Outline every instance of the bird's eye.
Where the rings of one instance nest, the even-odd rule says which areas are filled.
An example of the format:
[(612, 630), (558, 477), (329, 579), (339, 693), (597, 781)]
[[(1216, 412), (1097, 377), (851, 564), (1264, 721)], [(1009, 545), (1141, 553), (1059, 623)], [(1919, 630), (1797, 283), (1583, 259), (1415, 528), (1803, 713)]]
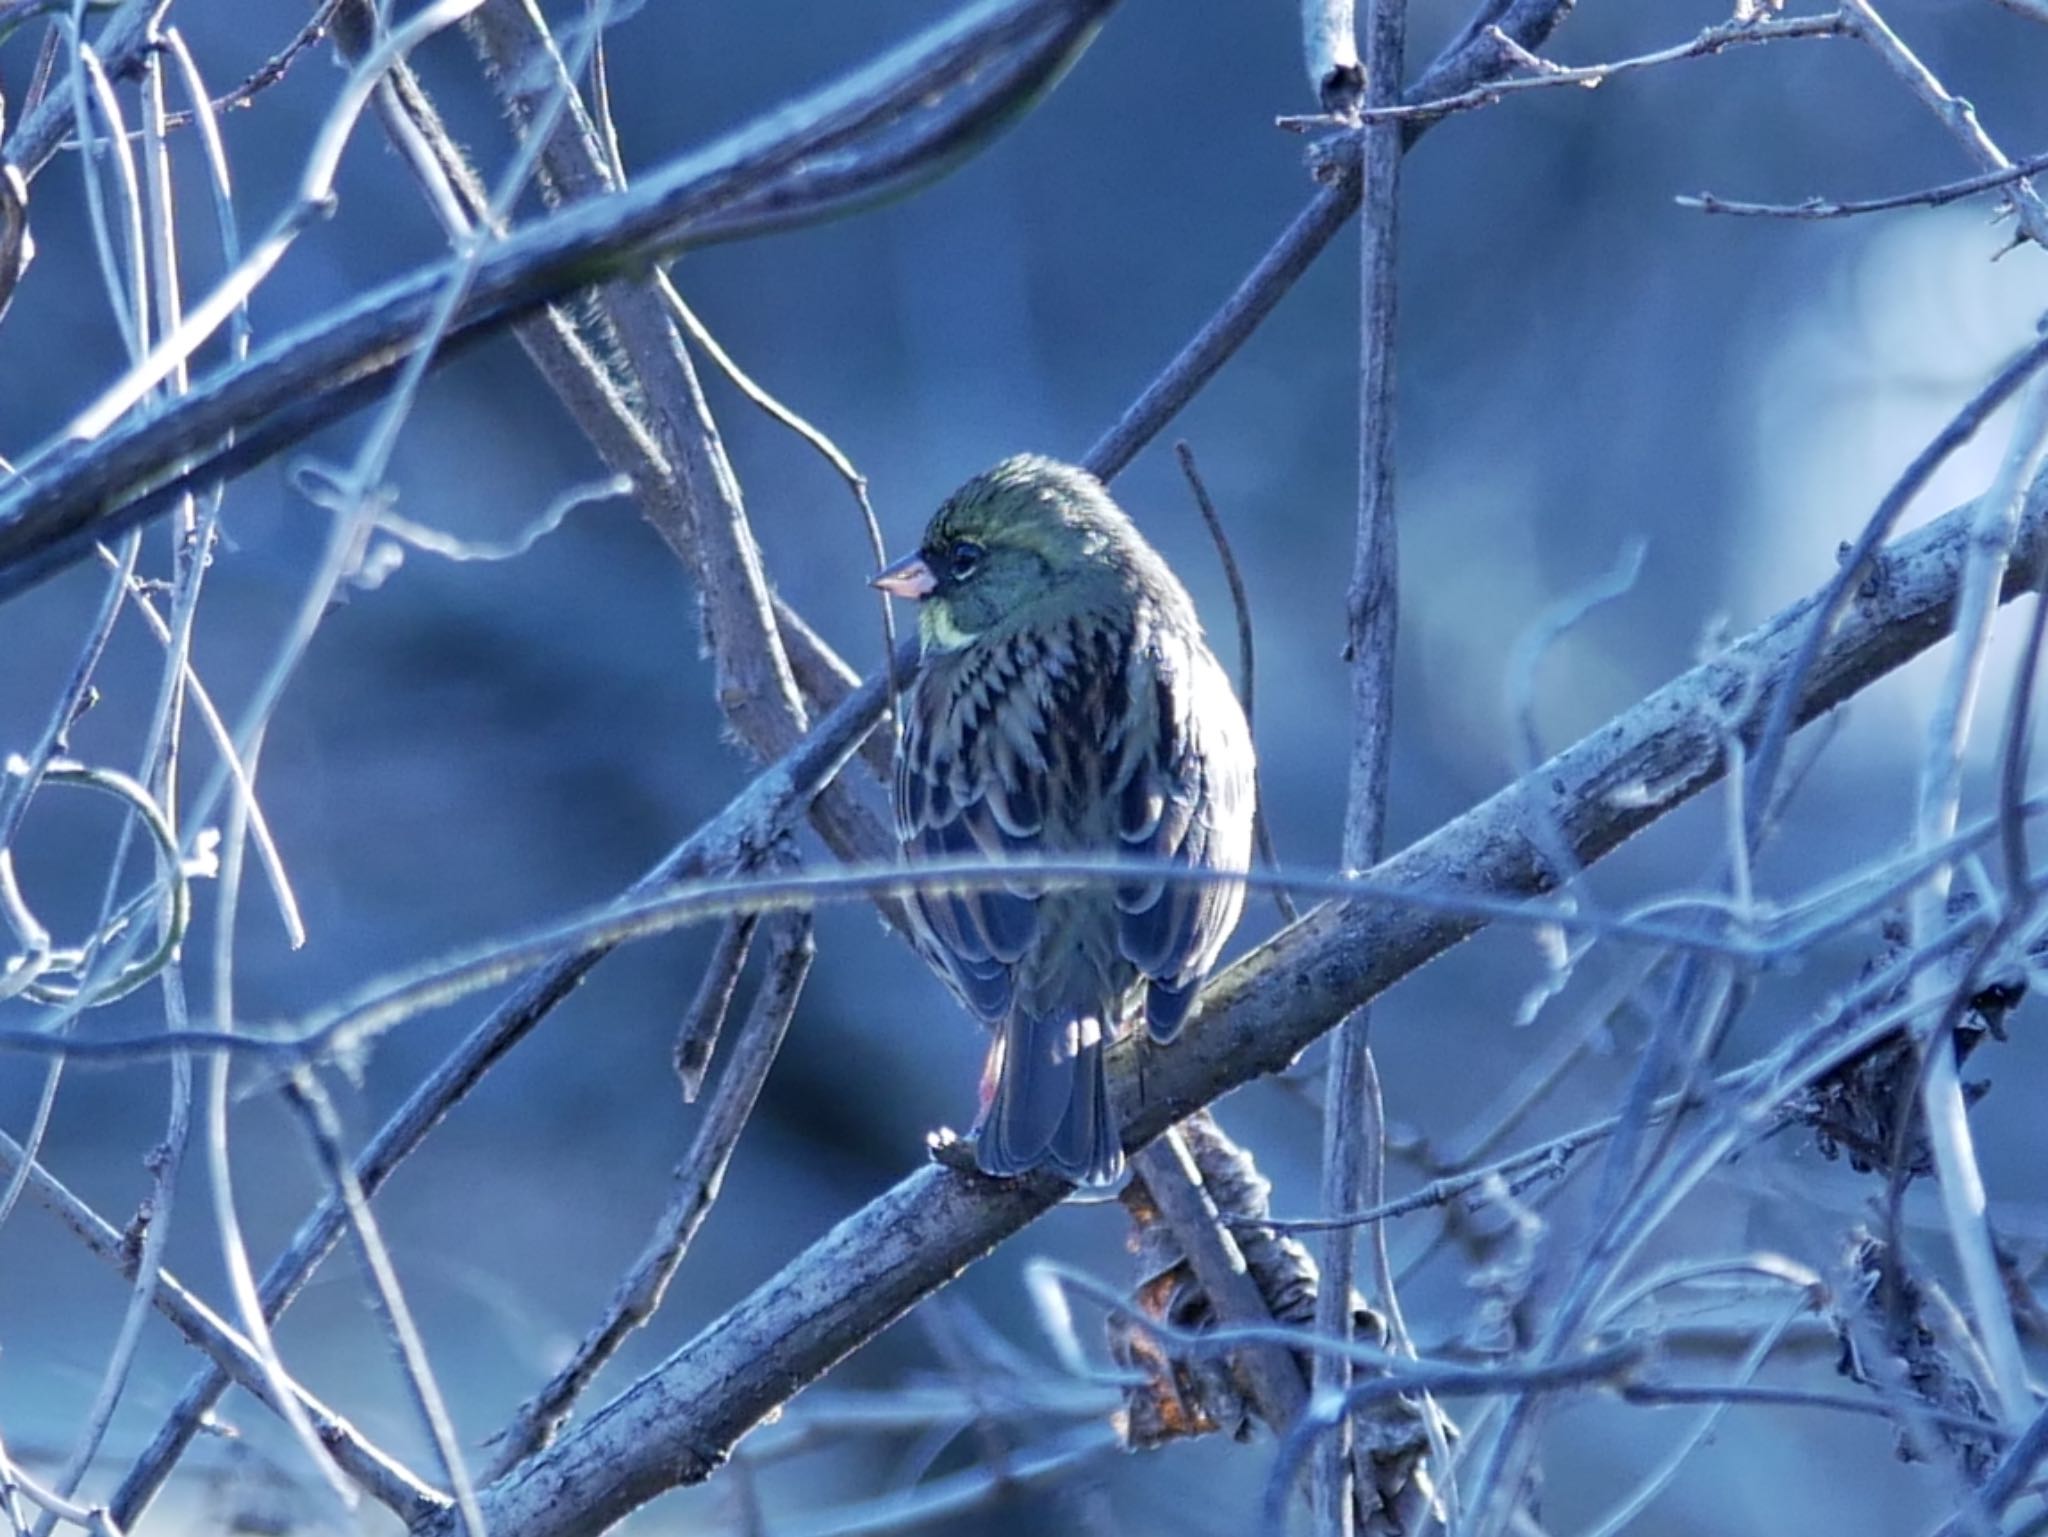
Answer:
[(983, 548), (973, 541), (959, 540), (952, 545), (947, 557), (947, 572), (954, 581), (962, 581), (971, 576), (981, 563), (984, 553)]

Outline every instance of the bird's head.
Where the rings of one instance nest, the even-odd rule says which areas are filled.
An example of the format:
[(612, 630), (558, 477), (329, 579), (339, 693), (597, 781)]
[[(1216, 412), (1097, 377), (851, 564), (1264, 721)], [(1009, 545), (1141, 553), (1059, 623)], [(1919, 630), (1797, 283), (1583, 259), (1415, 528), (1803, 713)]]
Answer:
[(916, 552), (879, 572), (872, 584), (894, 596), (921, 601), (920, 632), (927, 652), (957, 650), (997, 627), (1030, 622), (1059, 607), (1114, 603), (1141, 581), (1159, 561), (1098, 479), (1085, 471), (1041, 456), (1013, 456), (963, 485), (935, 513)]

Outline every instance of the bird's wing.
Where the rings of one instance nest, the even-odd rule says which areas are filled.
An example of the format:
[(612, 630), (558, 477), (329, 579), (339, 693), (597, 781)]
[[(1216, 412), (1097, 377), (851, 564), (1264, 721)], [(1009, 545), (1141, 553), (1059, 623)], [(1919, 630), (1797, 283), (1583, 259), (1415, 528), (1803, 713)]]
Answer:
[[(1149, 626), (1142, 639), (1078, 623), (1049, 635), (1018, 636), (924, 670), (909, 699), (895, 789), (899, 832), (912, 862), (1099, 850), (1193, 869), (1242, 871), (1251, 859), (1254, 766), (1249, 732), (1226, 677), (1199, 639)], [(1242, 887), (1135, 879), (1115, 889), (1116, 948), (1146, 980), (1150, 1027), (1160, 1039), (1172, 1036), (1242, 910)], [(992, 1025), (1002, 1019), (1016, 997), (1015, 969), (1041, 933), (1038, 886), (1024, 875), (1004, 886), (976, 891), (918, 890), (909, 901), (928, 955), (974, 1013)]]
[[(1198, 637), (1157, 634), (1139, 655), (1130, 679), (1131, 743), (1151, 746), (1128, 755), (1118, 801), (1118, 833), (1126, 852), (1194, 870), (1241, 871), (1249, 868), (1253, 832), (1255, 763), (1249, 730), (1226, 675)], [(1147, 979), (1147, 1019), (1154, 1038), (1168, 1040), (1179, 1030), (1201, 980), (1213, 966), (1243, 907), (1243, 886), (1232, 883), (1171, 883), (1154, 879), (1118, 887), (1119, 949)]]
[[(908, 698), (895, 784), (895, 812), (905, 852), (912, 863), (1040, 853), (1045, 820), (1046, 750), (1058, 711), (1040, 645), (1019, 637), (1003, 645), (982, 647), (924, 668)], [(1022, 881), (1006, 887), (950, 891), (920, 888), (908, 898), (927, 956), (977, 1016), (992, 1026), (1005, 1016), (1016, 993), (1013, 969), (1039, 933), (1035, 889)]]

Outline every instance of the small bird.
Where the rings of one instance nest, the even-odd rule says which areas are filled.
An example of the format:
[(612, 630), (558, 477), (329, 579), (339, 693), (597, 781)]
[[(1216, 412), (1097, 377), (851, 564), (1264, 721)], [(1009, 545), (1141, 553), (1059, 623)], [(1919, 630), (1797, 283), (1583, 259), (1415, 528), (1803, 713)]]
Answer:
[[(1006, 460), (953, 493), (929, 523), (918, 550), (872, 578), (885, 593), (920, 602), (921, 667), (906, 692), (893, 798), (900, 839), (910, 862), (1029, 856), (1123, 856), (1197, 870), (1247, 871), (1253, 842), (1255, 763), (1249, 728), (1226, 675), (1207, 645), (1188, 592), (1098, 480), (1079, 468), (1029, 454)], [(921, 952), (971, 1012), (994, 1032), (974, 1136), (978, 1168), (1006, 1177), (1048, 1166), (1073, 1183), (1108, 1184), (1122, 1171), (1122, 1140), (1108, 1097), (1103, 1054), (1139, 998), (1153, 1040), (1172, 1040), (1240, 914), (1244, 889), (1238, 882), (1168, 883), (1154, 877), (1050, 889), (1024, 878), (981, 891), (920, 890), (907, 902)]]

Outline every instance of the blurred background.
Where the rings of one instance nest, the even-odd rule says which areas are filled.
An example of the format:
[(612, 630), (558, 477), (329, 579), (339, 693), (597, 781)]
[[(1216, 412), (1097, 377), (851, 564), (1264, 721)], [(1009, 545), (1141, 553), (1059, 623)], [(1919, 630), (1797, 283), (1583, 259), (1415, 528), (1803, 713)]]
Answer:
[[(1519, 639), (1643, 543), (1641, 578), (1551, 649), (1536, 676), (1535, 725), (1559, 747), (1817, 584), (1902, 466), (2048, 308), (2042, 252), (2014, 250), (1986, 201), (1831, 223), (1739, 222), (1676, 206), (1680, 192), (1775, 201), (1880, 195), (1973, 173), (1953, 138), (1854, 40), (1745, 48), (1580, 90), (1533, 91), (1436, 127), (1410, 157), (1403, 191), (1399, 454), (1403, 608), (1390, 840), (1399, 846), (1499, 787), (1518, 764), (1507, 686)], [(1079, 457), (1239, 280), (1313, 190), (1277, 114), (1310, 110), (1294, 7), (1269, 0), (1125, 0), (1067, 80), (1006, 138), (924, 193), (829, 226), (687, 257), (676, 282), (743, 366), (833, 436), (868, 476), (890, 545), (904, 550), (948, 489), (1014, 450)], [(752, 770), (721, 733), (684, 571), (626, 501), (590, 505), (522, 560), (455, 566), (418, 554), (327, 618), (269, 733), (260, 786), (312, 937), (293, 954), (253, 872), (246, 882), (236, 973), (241, 1017), (284, 1020), (413, 963), (608, 899), (726, 799)], [(464, 1439), (480, 1443), (563, 1356), (639, 1249), (695, 1125), (667, 1066), (710, 936), (697, 929), (618, 954), (455, 1113), (379, 1202), (386, 1231)], [(1332, 868), (1343, 811), (1347, 684), (1339, 655), (1356, 498), (1356, 232), (1345, 232), (1213, 385), (1117, 483), (1117, 494), (1182, 573), (1227, 649), (1230, 598), (1168, 443), (1191, 441), (1245, 567), (1260, 650), (1258, 733), (1269, 819), (1286, 863)], [(660, 1314), (598, 1383), (592, 1406), (650, 1367), (834, 1221), (917, 1164), (928, 1129), (969, 1122), (983, 1042), (936, 982), (858, 906), (823, 913), (818, 967), (727, 1186)], [(948, 14), (940, 0), (700, 0), (642, 7), (611, 34), (611, 98), (629, 165), (651, 168)], [(1918, 1531), (1944, 1504), (1942, 1479), (1898, 1463), (1883, 1420), (1752, 1408), (1732, 1414), (1643, 1519), (1656, 1532)], [(513, 343), (493, 342), (434, 376), (410, 418), (389, 479), (403, 515), (468, 537), (506, 538), (601, 467)], [(1525, 933), (1474, 942), (1397, 989), (1374, 1014), (1390, 1115), (1407, 1135), (1459, 1143), (1613, 974), (1598, 964), (1531, 1026), (1515, 1017), (1543, 962)], [(0, 1433), (31, 1467), (70, 1445), (110, 1348), (126, 1289), (43, 1214), (25, 1206), (0, 1229)], [(122, 367), (73, 155), (34, 183), (35, 262), (0, 328), (0, 451), (14, 458), (57, 430)], [(857, 667), (880, 656), (865, 537), (832, 470), (704, 370), (774, 581)], [(1859, 698), (1761, 871), (1765, 891), (1788, 897), (1900, 846), (1936, 657)], [(197, 637), (196, 665), (232, 718), (269, 661), (327, 534), (326, 515), (291, 490), (282, 461), (235, 483)], [(446, 249), (410, 179), (370, 121), (347, 153), (335, 216), (306, 234), (255, 302), (259, 340)], [(1791, 1135), (1751, 1153), (1690, 1205), (1668, 1237), (1690, 1253), (1777, 1248), (1826, 1271), (1878, 1188)], [(1987, 0), (1900, 0), (1885, 15), (2016, 158), (2048, 146), (2048, 32)], [(331, 1261), (279, 1333), (297, 1373), (384, 1445), (429, 1460), (347, 1257)], [(71, 1072), (45, 1147), (48, 1166), (117, 1222), (134, 1210), (165, 1112), (164, 1067)], [(1117, 1532), (1242, 1533), (1253, 1520), (1269, 1454), (1193, 1445), (1104, 1464), (1084, 1514)], [(1608, 1511), (1691, 1424), (1684, 1410), (1566, 1409), (1546, 1441), (1547, 1517), (1563, 1533)], [(0, 607), (0, 753), (32, 744), (90, 622), (104, 576), (78, 568)], [(1971, 1064), (1997, 1081), (1976, 1119), (2000, 1231), (2048, 1244), (2038, 1116), (2048, 1070), (2028, 1009), (2012, 1043)], [(1126, 1286), (1125, 1217), (1115, 1204), (1058, 1211), (945, 1294), (1026, 1353), (1046, 1355), (1018, 1265), (1048, 1253)], [(324, 47), (225, 124), (245, 230), (284, 207), (340, 78)], [(18, 855), (24, 889), (60, 934), (90, 926), (118, 823), (96, 799), (53, 792), (36, 801)], [(221, 1411), (244, 1439), (206, 1443), (143, 1530), (218, 1530), (299, 1458), (264, 1410), (231, 1396)], [(236, 1105), (237, 1200), (260, 1268), (320, 1192), (301, 1135), (271, 1095)], [(913, 1477), (928, 1448), (867, 1436), (762, 1471), (758, 1491), (773, 1532)], [(1313, 1094), (1262, 1082), (1221, 1106), (1294, 1215), (1313, 1211), (1320, 1132)], [(1709, 795), (1594, 873), (1590, 892), (1611, 903), (1698, 882), (1712, 867), (1726, 805)], [(303, 22), (302, 7), (178, 0), (173, 11), (217, 94), (253, 70)], [(377, 1046), (342, 1108), (357, 1143), (488, 1006), (480, 999), (415, 1021)], [(1587, 2), (1547, 52), (1576, 64), (1666, 47), (1726, 17), (1712, 5)], [(159, 652), (124, 622), (73, 753), (129, 769), (154, 694)], [(91, 1493), (103, 1496), (153, 1429), (197, 1359), (155, 1323)], [(448, 35), (415, 60), (461, 139), (498, 167), (510, 142), (466, 45)], [(1747, 1056), (1855, 971), (1868, 947), (1852, 936), (1761, 996), (1729, 1049)], [(1632, 1064), (1633, 1027), (1620, 1026), (1514, 1145), (1604, 1114)], [(1455, 1246), (1416, 1268), (1403, 1303), (1424, 1348), (1456, 1344), (1472, 1303)], [(836, 1372), (834, 1386), (892, 1387), (945, 1368), (932, 1333), (913, 1317)], [(170, 1244), (171, 1267), (217, 1303), (228, 1295), (195, 1164)], [(1953, 461), (1915, 513), (1928, 517), (1983, 489), (2006, 441), (2003, 420)], [(1075, 1506), (1039, 1493), (931, 1529), (1022, 1533), (1068, 1528)], [(631, 1530), (739, 1531), (719, 1486), (660, 1501)], [(1465, 21), (1466, 0), (1413, 0), (1411, 74)], [(388, 1528), (291, 1486), (275, 1495), (298, 1529)], [(0, 1124), (23, 1133), (41, 1065), (0, 1056)], [(87, 1019), (92, 1032), (147, 1029), (161, 1014), (153, 991)], [(10, 108), (34, 67), (35, 28), (0, 49)], [(1420, 1254), (1440, 1225), (1427, 1211), (1392, 1229), (1396, 1261)], [(345, 459), (362, 420), (330, 429), (306, 455)], [(194, 289), (218, 269), (204, 236), (190, 241)], [(1253, 904), (1238, 947), (1271, 931), (1271, 908)]]

